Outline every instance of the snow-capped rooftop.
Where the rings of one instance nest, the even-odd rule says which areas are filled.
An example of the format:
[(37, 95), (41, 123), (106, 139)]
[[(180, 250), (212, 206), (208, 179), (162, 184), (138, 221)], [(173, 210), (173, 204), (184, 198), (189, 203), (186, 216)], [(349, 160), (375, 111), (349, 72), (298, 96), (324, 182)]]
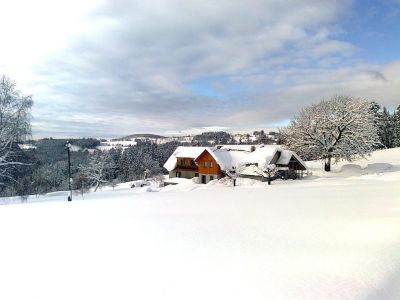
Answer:
[(168, 171), (172, 171), (176, 166), (177, 162), (177, 158), (191, 158), (196, 159), (204, 150), (209, 149), (209, 152), (212, 152), (212, 149), (208, 147), (198, 147), (182, 146), (178, 146), (177, 148), (164, 165), (164, 166)]
[[(222, 146), (210, 147), (191, 147), (179, 146), (163, 166), (169, 171), (171, 171), (176, 168), (177, 158), (182, 157), (197, 159), (206, 149), (210, 153), (220, 166), (222, 170), (228, 170), (249, 164), (256, 164), (260, 169), (264, 169), (268, 165), (272, 163), (284, 164), (288, 164), (292, 156), (295, 156), (298, 161), (306, 168), (306, 165), (297, 154), (292, 151), (284, 149), (280, 146), (274, 145), (220, 145)], [(280, 152), (280, 156), (277, 162), (273, 162), (272, 160), (277, 152)]]

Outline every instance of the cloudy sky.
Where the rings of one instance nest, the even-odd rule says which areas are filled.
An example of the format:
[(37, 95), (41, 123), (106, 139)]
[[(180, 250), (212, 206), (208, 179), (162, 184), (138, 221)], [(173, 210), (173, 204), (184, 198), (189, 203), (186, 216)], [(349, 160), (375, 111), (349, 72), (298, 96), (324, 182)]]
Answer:
[(51, 136), (55, 137), (82, 136), (111, 137), (134, 133), (154, 133), (167, 134), (192, 131), (203, 128), (228, 128), (232, 129), (255, 128), (269, 128), (285, 124), (301, 107), (336, 94), (346, 94), (373, 100), (392, 109), (400, 103), (400, 0), (353, 1), (347, 0), (217, 0), (27, 0), (0, 0), (0, 73), (14, 78), (23, 94), (33, 94), (35, 103), (33, 111), (33, 130), (36, 137)]

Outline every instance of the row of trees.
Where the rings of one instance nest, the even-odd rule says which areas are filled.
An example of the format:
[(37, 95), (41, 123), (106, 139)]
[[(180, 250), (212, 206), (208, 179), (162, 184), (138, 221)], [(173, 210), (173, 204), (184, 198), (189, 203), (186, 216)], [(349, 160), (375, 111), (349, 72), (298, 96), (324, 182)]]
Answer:
[(263, 130), (258, 131), (254, 131), (253, 134), (254, 138), (248, 133), (241, 136), (237, 141), (232, 134), (223, 131), (211, 132), (204, 132), (198, 135), (195, 135), (191, 143), (192, 146), (211, 146), (221, 144), (271, 144), (278, 143), (282, 140), (279, 132), (271, 132), (268, 134)]
[[(107, 151), (102, 151), (94, 149), (77, 150), (71, 152), (71, 162), (72, 186), (74, 190), (86, 191), (93, 186), (95, 190), (105, 185), (114, 185), (119, 182), (124, 182), (141, 179), (145, 176), (156, 176), (165, 172), (162, 166), (180, 143), (174, 142), (159, 145), (149, 142), (142, 142), (123, 150), (118, 148)], [(68, 174), (67, 153), (65, 145), (66, 140), (48, 140), (44, 143), (38, 143), (37, 148), (24, 151), (25, 163), (13, 175), (13, 180), (9, 181), (0, 188), (0, 196), (10, 196), (36, 194), (36, 195), (68, 189)]]
[(381, 108), (379, 104), (375, 102), (372, 102), (371, 107), (375, 117), (375, 123), (377, 127), (379, 140), (380, 144), (380, 148), (389, 148), (400, 147), (400, 104), (392, 114), (386, 107)]

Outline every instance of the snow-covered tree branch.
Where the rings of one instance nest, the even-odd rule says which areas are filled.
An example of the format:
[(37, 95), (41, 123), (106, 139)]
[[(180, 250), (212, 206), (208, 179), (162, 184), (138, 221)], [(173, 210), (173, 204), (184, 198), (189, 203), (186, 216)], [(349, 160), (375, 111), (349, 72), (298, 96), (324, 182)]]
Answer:
[(18, 160), (19, 148), (17, 143), (22, 141), (31, 134), (30, 115), (30, 111), (33, 104), (32, 97), (22, 95), (20, 91), (16, 90), (15, 82), (8, 77), (2, 76), (0, 79), (0, 184), (3, 184), (3, 179), (12, 177), (10, 174), (11, 169), (23, 163)]
[(317, 104), (312, 105), (303, 109), (298, 116), (294, 118), (289, 126), (282, 131), (287, 145), (293, 150), (301, 154), (305, 157), (310, 157), (325, 160), (325, 171), (330, 171), (331, 167), (331, 159), (337, 161), (342, 159), (350, 161), (354, 159), (366, 157), (379, 143), (376, 125), (374, 121), (375, 117), (371, 109), (371, 103), (360, 99), (347, 96), (337, 96), (328, 101), (324, 100)]
[(88, 163), (79, 167), (79, 169), (82, 175), (89, 183), (91, 185), (95, 187), (95, 193), (99, 187), (106, 184), (110, 182), (110, 173), (114, 168), (114, 164), (109, 154), (107, 153), (97, 152), (90, 158)]

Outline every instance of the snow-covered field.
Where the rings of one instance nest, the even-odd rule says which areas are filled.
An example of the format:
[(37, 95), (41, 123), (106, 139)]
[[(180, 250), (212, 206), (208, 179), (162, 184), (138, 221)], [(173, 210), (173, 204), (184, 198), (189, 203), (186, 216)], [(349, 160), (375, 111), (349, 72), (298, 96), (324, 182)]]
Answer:
[(400, 300), (400, 148), (375, 152), (369, 161), (353, 162), (351, 166), (337, 165), (329, 176), (321, 172), (319, 163), (310, 163), (314, 175), (300, 181), (274, 181), (271, 186), (242, 179), (235, 188), (214, 182), (207, 185), (197, 185), (190, 181), (160, 189), (146, 187), (130, 189), (128, 184), (86, 195), (83, 201), (76, 195), (73, 202), (67, 202), (65, 194), (60, 193), (39, 198), (39, 202), (0, 206), (0, 299), (48, 300), (52, 299), (186, 299), (341, 300), (345, 299), (368, 300)]

